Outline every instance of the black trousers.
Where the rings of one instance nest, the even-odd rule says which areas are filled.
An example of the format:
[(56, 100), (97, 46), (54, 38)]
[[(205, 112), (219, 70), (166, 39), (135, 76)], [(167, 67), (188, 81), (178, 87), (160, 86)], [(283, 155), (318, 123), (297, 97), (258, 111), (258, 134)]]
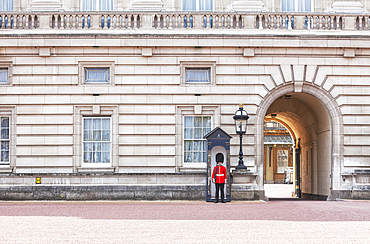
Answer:
[(224, 201), (224, 183), (217, 183), (215, 184), (216, 186), (216, 192), (215, 201), (218, 201), (219, 197), (219, 191), (221, 191), (221, 201)]

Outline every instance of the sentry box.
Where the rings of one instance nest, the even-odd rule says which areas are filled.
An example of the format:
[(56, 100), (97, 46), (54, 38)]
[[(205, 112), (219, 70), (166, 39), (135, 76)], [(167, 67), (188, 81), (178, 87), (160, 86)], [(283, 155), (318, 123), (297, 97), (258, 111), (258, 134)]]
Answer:
[(231, 202), (231, 190), (230, 167), (230, 140), (232, 137), (219, 127), (217, 127), (203, 137), (207, 140), (207, 164), (206, 197), (206, 202), (215, 201), (215, 192), (216, 194), (215, 184), (212, 183), (212, 173), (213, 169), (216, 165), (216, 154), (221, 152), (224, 156), (223, 166), (226, 167), (227, 175), (227, 182), (225, 185), (226, 189), (224, 191), (226, 195), (225, 200)]

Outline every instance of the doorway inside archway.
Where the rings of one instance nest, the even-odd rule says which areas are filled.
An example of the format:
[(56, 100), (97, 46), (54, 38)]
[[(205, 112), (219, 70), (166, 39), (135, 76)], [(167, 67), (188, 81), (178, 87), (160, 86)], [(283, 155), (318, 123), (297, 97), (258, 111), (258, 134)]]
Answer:
[[(269, 143), (264, 143), (264, 186), (266, 196), (272, 198), (281, 198), (292, 197), (308, 199), (326, 199), (330, 194), (331, 182), (330, 178), (331, 172), (331, 128), (329, 116), (324, 106), (318, 99), (311, 95), (304, 93), (294, 93), (290, 94), (286, 94), (276, 99), (267, 110), (265, 117), (265, 123), (276, 123), (275, 126), (284, 127), (286, 131), (284, 133), (289, 134), (291, 139), (290, 143), (285, 146), (282, 143), (283, 137), (280, 142), (275, 144)], [(279, 186), (272, 187), (270, 184), (277, 185), (284, 185), (283, 183), (288, 180), (288, 173), (290, 178), (288, 183), (292, 182), (292, 188), (289, 197), (286, 191), (279, 193)], [(264, 133), (264, 142), (268, 141), (267, 134), (269, 133)]]

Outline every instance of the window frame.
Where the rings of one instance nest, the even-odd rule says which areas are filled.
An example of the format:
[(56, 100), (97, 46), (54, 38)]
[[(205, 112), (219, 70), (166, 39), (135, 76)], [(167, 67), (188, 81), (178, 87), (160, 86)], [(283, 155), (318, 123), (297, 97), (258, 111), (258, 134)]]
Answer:
[[(82, 128), (81, 139), (82, 143), (81, 148), (82, 155), (81, 156), (82, 161), (81, 164), (82, 167), (88, 167), (95, 168), (104, 167), (104, 168), (113, 166), (112, 165), (112, 151), (113, 153), (112, 146), (113, 141), (112, 138), (112, 118), (109, 116), (83, 116), (82, 119)], [(110, 136), (109, 141), (104, 141), (103, 142), (102, 137), (100, 141), (95, 141), (93, 140), (89, 141), (85, 141), (84, 139), (85, 125), (85, 119), (106, 119), (109, 118), (110, 132)], [(106, 143), (110, 142), (109, 153), (109, 163), (102, 163), (104, 162), (96, 163), (92, 162), (90, 163), (86, 163), (84, 162), (85, 156), (85, 143), (93, 143), (95, 142)], [(103, 153), (102, 147), (101, 145), (101, 150), (98, 152)], [(101, 127), (100, 131), (104, 130)]]
[[(198, 83), (203, 84), (210, 84), (211, 82), (211, 68), (195, 68), (185, 67), (185, 83), (188, 84)], [(190, 81), (188, 80), (188, 76), (189, 70), (207, 70), (208, 76), (208, 81)]]
[(211, 12), (215, 11), (215, 2), (217, 1), (213, 0), (209, 0), (212, 2), (212, 10), (199, 10), (200, 5), (200, 1), (202, 0), (196, 0), (196, 9), (194, 10), (185, 10), (183, 9), (184, 5), (184, 0), (182, 0), (181, 3), (181, 10), (185, 12), (190, 12), (194, 11), (199, 12)]
[[(0, 137), (0, 143), (2, 144), (3, 140), (4, 142), (7, 141), (8, 143), (8, 161), (2, 161), (2, 154), (3, 150), (1, 147), (0, 152), (0, 165), (10, 165), (11, 147), (11, 120), (10, 116), (6, 116), (0, 115), (0, 120), (2, 123), (2, 119), (4, 118), (8, 118), (8, 128), (7, 126), (8, 132), (8, 139), (4, 139)], [(3, 128), (1, 123), (0, 126), (1, 131), (2, 133)]]
[[(110, 68), (104, 68), (102, 67), (98, 68), (88, 67), (84, 67), (84, 84), (110, 84)], [(98, 71), (96, 70), (101, 70), (103, 72), (107, 72), (107, 76), (106, 74), (107, 80), (105, 81), (102, 80), (98, 81), (94, 81), (91, 79), (93, 81), (89, 81), (88, 76), (89, 70), (94, 71), (92, 70)]]
[(11, 7), (11, 9), (4, 10), (0, 10), (0, 11), (4, 12), (8, 11), (11, 12), (9, 11), (14, 11), (14, 7), (15, 1), (14, 0), (10, 1), (12, 2)]
[(11, 86), (12, 84), (13, 70), (13, 66), (12, 62), (0, 62), (0, 69), (7, 69), (7, 83), (0, 82), (0, 86)]
[(10, 173), (13, 171), (13, 167), (15, 167), (15, 162), (16, 154), (15, 156), (16, 149), (15, 144), (16, 146), (16, 119), (15, 106), (0, 106), (0, 117), (9, 117), (9, 162), (5, 163), (4, 164), (0, 163), (0, 172), (3, 173)]
[[(183, 86), (195, 86), (193, 85), (200, 86), (205, 86), (216, 85), (216, 61), (200, 61), (196, 62), (188, 61), (181, 61), (180, 64), (180, 85)], [(209, 69), (210, 82), (187, 82), (186, 79), (186, 70), (188, 69)]]
[[(206, 155), (206, 161), (204, 162), (185, 162), (185, 152), (186, 154), (185, 147), (185, 141), (192, 141), (194, 142), (195, 140), (199, 141), (203, 141), (203, 146), (204, 146), (204, 142), (206, 142), (206, 139), (203, 138), (205, 135), (211, 131), (212, 131), (213, 125), (213, 115), (207, 114), (198, 115), (194, 114), (195, 115), (185, 114), (187, 115), (183, 115), (182, 122), (182, 152), (183, 150), (182, 157), (182, 161), (183, 165), (188, 165), (195, 166), (199, 165), (201, 166), (206, 165), (207, 161), (207, 149), (204, 150), (204, 147), (203, 150), (203, 154), (205, 151)], [(211, 123), (209, 130), (202, 138), (198, 139), (185, 139), (185, 118), (188, 117), (195, 117), (193, 118), (200, 117), (210, 117)], [(190, 151), (194, 154), (194, 150)], [(203, 126), (202, 129), (204, 129)]]
[[(79, 67), (79, 85), (92, 86), (107, 86), (111, 85), (114, 86), (115, 84), (115, 65), (114, 61), (98, 62), (92, 62), (80, 61), (78, 65)], [(109, 82), (85, 82), (85, 70), (90, 68), (95, 69), (108, 69), (109, 75)]]
[(96, 0), (96, 10), (83, 10), (83, 4), (84, 0), (80, 0), (80, 7), (81, 11), (89, 12), (89, 11), (93, 12), (100, 11), (114, 11), (114, 4), (115, 0), (112, 0), (112, 9), (110, 10), (101, 10), (100, 7), (99, 0)]

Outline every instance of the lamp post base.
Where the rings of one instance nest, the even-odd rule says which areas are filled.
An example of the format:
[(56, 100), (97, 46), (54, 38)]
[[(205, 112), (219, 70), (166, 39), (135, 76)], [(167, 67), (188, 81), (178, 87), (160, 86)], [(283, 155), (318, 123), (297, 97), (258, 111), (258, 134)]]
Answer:
[(247, 170), (248, 169), (247, 166), (243, 165), (239, 165), (234, 168), (240, 170), (240, 169), (243, 170)]

